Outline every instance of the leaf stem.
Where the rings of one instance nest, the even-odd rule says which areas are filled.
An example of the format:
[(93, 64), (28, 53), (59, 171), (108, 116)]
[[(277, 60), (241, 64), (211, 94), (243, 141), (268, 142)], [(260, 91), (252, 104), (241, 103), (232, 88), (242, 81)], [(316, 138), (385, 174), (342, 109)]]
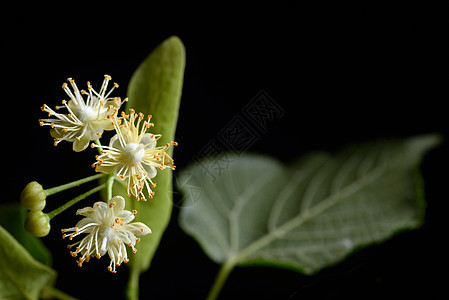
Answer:
[(48, 196), (49, 196), (60, 192), (77, 186), (100, 178), (104, 176), (106, 176), (106, 174), (97, 174), (65, 184), (55, 187), (47, 189), (44, 191), (47, 197)]
[(70, 207), (80, 201), (86, 198), (92, 194), (104, 188), (105, 188), (106, 184), (102, 184), (84, 193), (69, 201), (57, 208), (47, 214), (50, 220), (51, 219), (57, 215)]
[(219, 294), (225, 283), (231, 272), (236, 265), (237, 261), (236, 257), (232, 257), (226, 261), (221, 267), (216, 278), (212, 287), (207, 297), (207, 300), (215, 300)]

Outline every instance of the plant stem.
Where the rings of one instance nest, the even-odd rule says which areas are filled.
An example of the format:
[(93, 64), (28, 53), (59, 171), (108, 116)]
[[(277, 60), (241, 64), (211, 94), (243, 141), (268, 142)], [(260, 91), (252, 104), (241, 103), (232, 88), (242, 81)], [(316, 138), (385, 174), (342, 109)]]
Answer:
[(94, 143), (98, 146), (97, 148), (99, 155), (103, 154), (102, 151), (103, 150), (101, 144), (99, 140), (97, 139), (98, 140), (94, 140)]
[(44, 299), (51, 299), (70, 300), (75, 300), (77, 299), (59, 290), (52, 286), (48, 286), (43, 289), (41, 296)]
[(106, 182), (107, 192), (107, 200), (111, 199), (112, 198), (113, 188), (114, 181), (115, 177), (112, 173), (107, 176), (109, 176)]
[(106, 184), (102, 184), (86, 192), (67, 202), (61, 206), (55, 209), (47, 214), (50, 219), (51, 219), (57, 215), (70, 207), (80, 201), (86, 198), (92, 194), (104, 188), (105, 188)]
[(126, 187), (128, 186), (126, 182), (123, 180), (116, 177), (115, 178), (115, 182), (119, 183), (119, 184), (123, 186), (121, 187)]
[(236, 257), (232, 257), (226, 261), (221, 267), (212, 287), (207, 297), (207, 300), (215, 300), (219, 294), (227, 279), (233, 269), (236, 265), (237, 261)]
[(106, 176), (106, 174), (97, 174), (78, 180), (65, 184), (45, 190), (46, 197), (60, 192), (80, 185), (100, 178), (104, 176)]
[(140, 274), (139, 269), (135, 267), (130, 269), (129, 278), (128, 284), (126, 292), (126, 298), (129, 300), (138, 300), (139, 298), (139, 280)]

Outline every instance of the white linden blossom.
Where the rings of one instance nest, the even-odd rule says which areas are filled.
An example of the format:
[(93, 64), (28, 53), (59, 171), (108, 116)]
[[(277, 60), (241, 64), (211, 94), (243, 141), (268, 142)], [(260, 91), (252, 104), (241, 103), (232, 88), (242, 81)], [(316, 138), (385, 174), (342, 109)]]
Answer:
[[(122, 103), (119, 97), (112, 98), (108, 98), (112, 91), (119, 86), (115, 82), (112, 88), (106, 93), (109, 82), (112, 76), (104, 75), (105, 78), (98, 94), (93, 88), (91, 84), (87, 82), (88, 88), (88, 92), (83, 90), (79, 91), (77, 86), (72, 78), (67, 79), (72, 87), (73, 93), (68, 87), (67, 82), (61, 86), (70, 98), (68, 102), (64, 99), (61, 106), (56, 106), (56, 110), (63, 108), (67, 108), (68, 114), (58, 113), (45, 104), (41, 108), (41, 110), (47, 112), (49, 117), (54, 116), (55, 118), (38, 120), (41, 126), (47, 125), (51, 127), (50, 133), (54, 140), (55, 147), (60, 142), (65, 140), (73, 143), (73, 150), (78, 152), (86, 149), (90, 141), (99, 139), (104, 130), (113, 130), (114, 128), (108, 118), (109, 115), (117, 114), (118, 109)], [(85, 101), (82, 95), (88, 95)]]
[(76, 215), (81, 215), (85, 217), (77, 223), (75, 227), (62, 229), (63, 238), (68, 237), (70, 241), (75, 237), (83, 233), (89, 233), (82, 240), (68, 246), (69, 249), (76, 246), (75, 251), (69, 251), (74, 258), (79, 254), (81, 255), (77, 262), (80, 268), (83, 262), (88, 262), (91, 257), (99, 258), (107, 253), (111, 260), (108, 269), (111, 273), (116, 273), (116, 266), (120, 266), (122, 262), (126, 263), (129, 261), (125, 244), (131, 247), (134, 254), (137, 250), (135, 244), (141, 240), (134, 235), (146, 235), (151, 233), (150, 227), (141, 222), (130, 223), (135, 218), (136, 210), (130, 211), (124, 210), (125, 204), (124, 198), (120, 196), (115, 196), (107, 202), (97, 202), (91, 207), (86, 207), (78, 210)]
[[(151, 115), (145, 121), (142, 113), (137, 114), (132, 108), (127, 116), (123, 111), (120, 118), (110, 117), (117, 134), (111, 138), (109, 146), (100, 146), (92, 143), (91, 147), (101, 147), (101, 154), (96, 157), (97, 161), (91, 166), (96, 168), (96, 171), (108, 174), (113, 173), (119, 178), (127, 181), (127, 188), (128, 198), (132, 194), (139, 200), (147, 201), (143, 192), (145, 188), (151, 199), (155, 193), (151, 190), (157, 185), (151, 180), (157, 175), (157, 169), (162, 170), (166, 168), (175, 169), (174, 162), (172, 158), (167, 154), (167, 149), (172, 145), (178, 145), (173, 141), (157, 148), (157, 140), (162, 136), (146, 132), (149, 127), (154, 126), (154, 124), (150, 123)], [(121, 126), (117, 119), (123, 120)]]

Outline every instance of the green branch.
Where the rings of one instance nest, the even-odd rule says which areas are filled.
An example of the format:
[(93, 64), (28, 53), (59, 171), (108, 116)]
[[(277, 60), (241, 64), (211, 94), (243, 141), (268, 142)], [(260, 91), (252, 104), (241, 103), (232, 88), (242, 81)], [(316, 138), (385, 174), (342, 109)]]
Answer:
[(65, 184), (55, 187), (44, 190), (46, 196), (49, 196), (60, 192), (77, 186), (100, 178), (104, 176), (106, 176), (106, 174), (97, 174), (78, 180)]
[(50, 219), (51, 219), (60, 213), (67, 209), (73, 205), (86, 198), (92, 194), (106, 187), (106, 183), (96, 187), (80, 195), (57, 208), (47, 214)]

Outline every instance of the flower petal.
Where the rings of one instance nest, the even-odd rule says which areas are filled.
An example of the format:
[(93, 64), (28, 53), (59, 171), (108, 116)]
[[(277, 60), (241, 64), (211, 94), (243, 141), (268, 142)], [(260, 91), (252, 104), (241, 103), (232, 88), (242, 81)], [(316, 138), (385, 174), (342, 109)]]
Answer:
[(142, 164), (142, 165), (147, 172), (148, 173), (148, 177), (150, 178), (154, 178), (157, 174), (157, 169), (155, 167), (144, 164)]
[(118, 232), (118, 236), (124, 243), (133, 247), (134, 247), (136, 243), (136, 239), (135, 235), (130, 232), (131, 231), (122, 230)]
[(83, 135), (79, 140), (77, 139), (74, 140), (73, 145), (73, 150), (77, 152), (79, 152), (85, 150), (89, 144), (90, 140), (88, 136), (87, 135)]
[(170, 157), (171, 156), (167, 154), (169, 153), (164, 152), (163, 162), (165, 166), (169, 166), (169, 167), (173, 166), (174, 162), (174, 160)]
[[(121, 178), (120, 175), (122, 175), (126, 177), (128, 176), (128, 171), (125, 170), (129, 169), (129, 164), (125, 162), (118, 162), (114, 167), (113, 171), (116, 176)], [(126, 175), (123, 175), (124, 174)]]
[(115, 134), (110, 140), (109, 147), (111, 147), (119, 150), (123, 149), (123, 148), (119, 140), (119, 138), (117, 134)]
[(145, 147), (145, 149), (150, 149), (156, 147), (157, 142), (155, 138), (154, 139), (154, 135), (149, 133), (144, 133), (140, 141), (140, 144), (143, 144)]
[(92, 214), (96, 214), (98, 212), (92, 207), (83, 207), (85, 208), (78, 209), (76, 213), (77, 215), (81, 215), (83, 216), (92, 218)]
[(95, 203), (94, 203), (93, 207), (96, 211), (97, 213), (94, 215), (93, 219), (99, 222), (102, 222), (106, 215), (107, 211), (107, 204), (104, 202), (100, 201)]
[(82, 219), (74, 226), (77, 228), (81, 228), (90, 223), (96, 223), (92, 218), (88, 217)]
[(120, 214), (117, 215), (117, 217), (122, 218), (124, 218), (123, 222), (124, 224), (128, 224), (130, 222), (134, 220), (135, 216), (133, 213), (127, 210), (123, 210)]
[(109, 205), (114, 202), (116, 203), (114, 207), (114, 215), (117, 216), (122, 212), (125, 206), (125, 201), (123, 197), (121, 196), (114, 196), (108, 201), (108, 205)]
[(151, 233), (151, 229), (148, 226), (141, 222), (134, 222), (136, 223), (127, 224), (123, 225), (124, 229), (136, 235), (145, 235)]
[(116, 166), (114, 164), (113, 166), (109, 165), (110, 166), (99, 165), (97, 164), (95, 168), (96, 173), (97, 172), (106, 173), (104, 174), (109, 174), (113, 172)]

